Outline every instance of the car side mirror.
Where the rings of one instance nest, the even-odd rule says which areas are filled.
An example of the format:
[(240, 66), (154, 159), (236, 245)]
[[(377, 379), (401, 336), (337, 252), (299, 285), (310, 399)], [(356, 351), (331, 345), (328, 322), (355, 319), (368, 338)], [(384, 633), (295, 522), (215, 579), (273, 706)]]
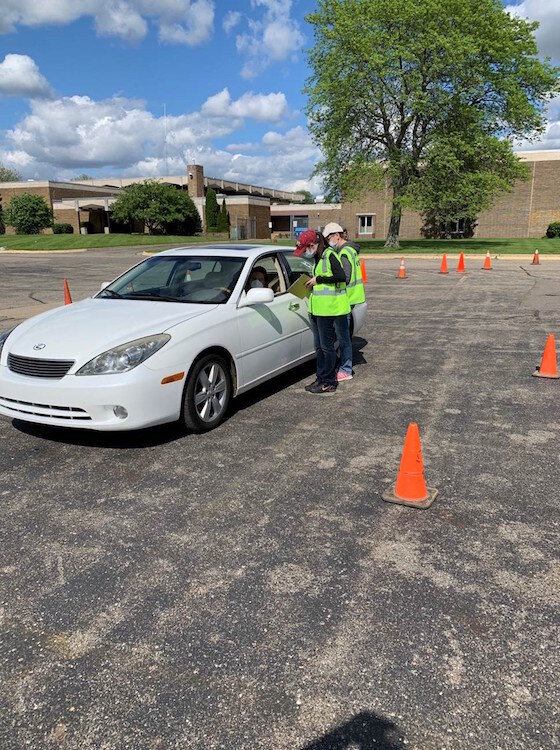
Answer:
[(102, 282), (100, 287), (100, 291), (101, 291), (106, 288), (106, 287), (110, 285), (111, 282), (110, 281), (108, 282)]
[(274, 290), (267, 288), (252, 288), (242, 294), (238, 304), (239, 308), (247, 306), (251, 306), (261, 304), (266, 304), (272, 302), (274, 299)]

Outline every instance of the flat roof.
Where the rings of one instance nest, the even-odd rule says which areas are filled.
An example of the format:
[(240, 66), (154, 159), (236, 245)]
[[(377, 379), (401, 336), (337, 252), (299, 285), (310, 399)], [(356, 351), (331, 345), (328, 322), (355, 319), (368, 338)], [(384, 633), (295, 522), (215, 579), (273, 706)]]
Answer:
[(35, 180), (25, 180), (27, 181), (7, 182), (0, 182), (0, 189), (9, 188), (9, 189), (38, 188), (56, 188), (67, 189), (84, 193), (84, 187), (89, 191), (103, 195), (107, 195), (108, 190), (112, 194), (116, 195), (120, 192), (119, 188), (108, 186), (98, 186), (85, 184), (81, 182), (69, 181)]
[(541, 150), (535, 149), (537, 150), (521, 151), (515, 151), (516, 155), (523, 161), (553, 161), (560, 160), (560, 149)]

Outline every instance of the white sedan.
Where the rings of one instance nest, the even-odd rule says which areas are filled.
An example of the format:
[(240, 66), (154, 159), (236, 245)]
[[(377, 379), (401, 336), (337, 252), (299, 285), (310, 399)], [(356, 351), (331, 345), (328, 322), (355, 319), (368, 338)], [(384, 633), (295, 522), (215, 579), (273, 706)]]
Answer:
[[(211, 248), (180, 248), (159, 253), (135, 265), (91, 298), (37, 315), (0, 336), (0, 415), (36, 423), (100, 430), (130, 430), (182, 419), (189, 430), (208, 430), (220, 424), (232, 398), (316, 356), (307, 313), (307, 302), (286, 291), (302, 272), (312, 273), (310, 261), (295, 257), (290, 247), (216, 245)], [(365, 320), (366, 303), (353, 308), (353, 332), (357, 332)], [(251, 288), (252, 275), (265, 282), (261, 288)]]

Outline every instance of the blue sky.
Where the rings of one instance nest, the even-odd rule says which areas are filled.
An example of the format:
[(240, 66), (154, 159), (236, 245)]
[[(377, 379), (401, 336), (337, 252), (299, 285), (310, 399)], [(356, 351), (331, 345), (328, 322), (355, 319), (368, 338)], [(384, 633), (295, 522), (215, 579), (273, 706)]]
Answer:
[[(308, 181), (318, 154), (307, 133), (302, 88), (308, 74), (304, 50), (312, 44), (312, 34), (303, 17), (316, 6), (312, 0), (71, 0), (0, 0), (0, 161), (19, 170), (25, 178), (68, 178), (83, 171), (96, 175), (153, 175), (165, 173), (165, 130), (167, 126), (167, 172), (183, 173), (188, 162), (203, 163), (207, 174), (288, 189), (311, 188), (314, 193), (322, 190), (318, 180)], [(556, 0), (526, 0), (516, 4), (520, 13), (543, 23), (537, 39), (542, 52), (560, 60), (560, 3)], [(557, 101), (551, 109), (549, 128), (538, 148), (560, 148), (560, 107)]]

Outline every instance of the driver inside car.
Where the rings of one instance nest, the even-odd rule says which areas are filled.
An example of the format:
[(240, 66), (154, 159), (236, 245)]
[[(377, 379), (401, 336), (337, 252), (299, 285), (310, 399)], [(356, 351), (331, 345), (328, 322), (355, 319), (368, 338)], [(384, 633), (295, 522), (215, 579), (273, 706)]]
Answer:
[(264, 267), (260, 266), (255, 266), (252, 270), (249, 276), (248, 280), (246, 284), (246, 291), (252, 288), (268, 288), (268, 276), (267, 272)]

